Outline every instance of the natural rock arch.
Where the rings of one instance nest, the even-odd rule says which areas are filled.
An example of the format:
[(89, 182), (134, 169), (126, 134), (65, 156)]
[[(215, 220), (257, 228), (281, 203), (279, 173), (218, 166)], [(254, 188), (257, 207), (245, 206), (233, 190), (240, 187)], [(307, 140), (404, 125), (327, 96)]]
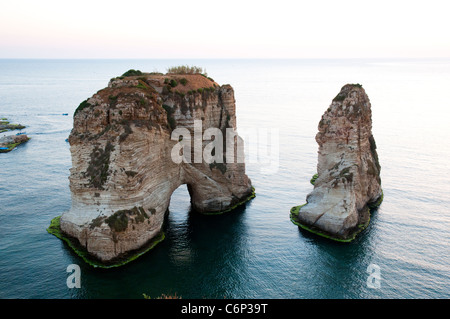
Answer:
[[(187, 184), (193, 208), (202, 213), (220, 213), (232, 209), (253, 197), (254, 193), (250, 180), (245, 173), (245, 163), (237, 160), (239, 155), (238, 144), (231, 149), (223, 144), (223, 158), (227, 160), (221, 164), (219, 159), (211, 163), (197, 157), (199, 148), (203, 150), (211, 142), (202, 139), (210, 128), (215, 128), (217, 132), (236, 131), (234, 90), (228, 85), (220, 86), (211, 79), (199, 74), (183, 75), (141, 74), (111, 79), (107, 88), (102, 89), (81, 104), (74, 114), (74, 126), (69, 138), (72, 161), (69, 180), (72, 198), (72, 207), (60, 217), (60, 229), (64, 235), (76, 239), (91, 255), (103, 262), (109, 263), (144, 247), (160, 234), (172, 193), (181, 185)], [(191, 155), (191, 161), (174, 161), (173, 149), (184, 144), (184, 160)], [(175, 139), (173, 132), (179, 128), (185, 134)], [(189, 144), (188, 134), (194, 136)], [(231, 152), (235, 161), (229, 161)], [(183, 82), (175, 87), (170, 84)], [(198, 131), (198, 123), (202, 124)]]

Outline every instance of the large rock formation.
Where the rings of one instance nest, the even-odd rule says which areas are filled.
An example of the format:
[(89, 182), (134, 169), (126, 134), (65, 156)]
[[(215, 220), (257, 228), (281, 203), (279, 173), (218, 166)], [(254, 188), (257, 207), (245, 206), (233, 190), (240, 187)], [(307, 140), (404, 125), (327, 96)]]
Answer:
[(323, 236), (342, 241), (350, 241), (368, 224), (370, 217), (370, 207), (380, 205), (382, 198), (382, 193), (380, 175), (380, 166), (376, 150), (376, 146), (372, 131), (371, 105), (369, 99), (361, 85), (346, 84), (333, 100), (330, 106), (323, 115), (318, 127), (319, 131), (316, 136), (316, 140), (319, 145), (318, 157), (317, 174), (311, 181), (314, 185), (314, 189), (307, 197), (305, 205), (291, 208), (291, 219), (295, 224)]
[[(225, 134), (226, 129), (236, 130), (235, 101), (233, 88), (229, 85), (220, 86), (211, 79), (199, 74), (182, 75), (176, 74), (142, 74), (118, 77), (111, 80), (106, 88), (99, 91), (80, 105), (74, 115), (74, 125), (69, 140), (72, 157), (72, 167), (70, 171), (70, 186), (72, 197), (72, 207), (60, 218), (60, 228), (66, 236), (74, 237), (93, 256), (103, 262), (111, 262), (145, 246), (160, 233), (173, 191), (183, 184), (187, 184), (193, 208), (202, 213), (217, 213), (229, 210), (251, 198), (254, 194), (250, 180), (245, 173), (245, 164), (236, 161), (223, 163), (219, 160), (209, 163), (194, 156), (195, 144), (191, 149), (191, 161), (175, 161), (173, 152), (180, 154), (185, 150), (178, 148), (182, 140), (188, 141), (195, 132), (194, 121), (201, 121), (201, 135), (209, 128), (216, 128)], [(174, 130), (183, 128), (188, 134), (172, 137)], [(205, 148), (212, 141), (204, 140), (201, 147)], [(224, 144), (224, 159), (229, 152)]]

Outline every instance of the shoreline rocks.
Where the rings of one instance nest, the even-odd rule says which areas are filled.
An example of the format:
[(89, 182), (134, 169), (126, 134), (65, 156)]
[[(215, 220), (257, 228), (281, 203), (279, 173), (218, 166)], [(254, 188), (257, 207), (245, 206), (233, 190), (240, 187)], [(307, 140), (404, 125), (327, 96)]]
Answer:
[[(19, 133), (15, 135), (9, 135), (0, 137), (0, 153), (6, 153), (11, 151), (21, 144), (26, 143), (30, 139), (26, 134)], [(0, 118), (0, 134), (9, 131), (20, 130), (26, 127), (19, 124), (12, 124), (5, 118)]]
[(317, 174), (311, 179), (314, 189), (306, 198), (306, 204), (292, 208), (290, 216), (292, 222), (302, 228), (322, 236), (339, 241), (352, 241), (356, 235), (368, 225), (370, 218), (370, 208), (380, 205), (383, 197), (381, 186), (380, 172), (381, 168), (379, 162), (374, 138), (372, 134), (372, 120), (371, 105), (369, 99), (361, 85), (357, 84), (346, 84), (341, 90), (322, 117), (318, 127), (319, 131), (316, 136), (316, 140), (319, 146), (318, 157)]
[(1, 118), (0, 121), (0, 133), (7, 132), (5, 131), (17, 130), (17, 129), (21, 130), (22, 129), (26, 127), (20, 124), (11, 124), (8, 120), (7, 118)]

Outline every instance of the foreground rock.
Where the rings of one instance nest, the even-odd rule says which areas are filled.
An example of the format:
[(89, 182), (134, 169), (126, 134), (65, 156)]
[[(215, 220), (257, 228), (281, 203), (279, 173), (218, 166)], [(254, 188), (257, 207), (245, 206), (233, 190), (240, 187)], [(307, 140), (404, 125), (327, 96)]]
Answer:
[(370, 208), (379, 205), (382, 199), (382, 193), (380, 175), (380, 167), (374, 138), (372, 134), (372, 122), (371, 105), (369, 99), (361, 85), (346, 84), (333, 100), (330, 106), (323, 115), (318, 127), (319, 131), (316, 136), (316, 140), (319, 145), (318, 157), (317, 174), (311, 181), (314, 185), (314, 189), (307, 197), (305, 205), (293, 207), (291, 211), (291, 220), (299, 226), (323, 236), (340, 241), (350, 241), (355, 238), (356, 234), (366, 227), (370, 218)]
[(0, 153), (6, 153), (11, 151), (19, 145), (24, 143), (28, 141), (30, 139), (27, 135), (23, 134), (19, 134), (21, 135), (12, 135), (1, 137), (0, 138)]
[[(224, 133), (227, 128), (236, 129), (234, 89), (228, 85), (220, 86), (211, 79), (199, 74), (181, 75), (143, 74), (124, 76), (110, 80), (107, 88), (99, 91), (81, 104), (74, 114), (74, 126), (69, 138), (72, 160), (70, 187), (72, 195), (72, 207), (60, 217), (60, 227), (63, 234), (77, 239), (79, 243), (92, 256), (104, 263), (112, 263), (148, 246), (155, 238), (159, 238), (172, 193), (182, 184), (187, 184), (193, 208), (202, 213), (218, 213), (232, 209), (254, 196), (251, 182), (245, 173), (245, 164), (233, 162), (222, 163), (218, 160), (210, 163), (194, 158), (194, 146), (192, 150), (192, 162), (174, 162), (172, 152), (181, 140), (190, 138), (188, 134), (175, 138), (170, 138), (174, 130), (182, 128), (194, 136), (194, 121), (201, 121), (201, 135), (207, 128), (217, 128)], [(224, 149), (224, 158), (229, 150)], [(203, 147), (209, 142), (205, 142), (199, 147)]]

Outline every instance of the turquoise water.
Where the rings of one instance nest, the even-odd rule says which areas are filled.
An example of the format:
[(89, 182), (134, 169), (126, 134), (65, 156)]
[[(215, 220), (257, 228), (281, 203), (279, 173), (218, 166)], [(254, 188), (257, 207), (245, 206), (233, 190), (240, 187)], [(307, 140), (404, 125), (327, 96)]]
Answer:
[[(24, 130), (32, 139), (12, 152), (0, 155), (0, 298), (142, 298), (143, 293), (153, 297), (174, 293), (186, 298), (450, 298), (450, 259), (449, 255), (450, 205), (450, 140), (448, 89), (450, 85), (450, 60), (0, 60), (0, 116), (28, 126)], [(166, 239), (150, 252), (124, 267), (106, 270), (90, 268), (60, 240), (46, 232), (50, 220), (70, 208), (69, 173), (71, 161), (67, 139), (72, 126), (72, 114), (79, 103), (106, 85), (110, 79), (132, 68), (150, 72), (180, 64), (198, 65), (206, 68), (208, 75), (221, 84), (230, 83), (235, 89), (238, 131), (267, 128), (271, 132), (278, 132), (279, 146), (277, 170), (265, 171), (262, 161), (247, 163), (247, 173), (252, 180), (257, 196), (243, 207), (222, 216), (204, 216), (191, 212), (188, 191), (182, 186), (173, 193), (166, 225)], [(382, 168), (381, 178), (385, 197), (381, 207), (373, 213), (370, 226), (351, 244), (336, 243), (304, 232), (290, 222), (289, 211), (292, 206), (303, 204), (312, 187), (309, 182), (317, 163), (317, 145), (314, 139), (320, 117), (345, 83), (361, 83), (372, 101), (373, 129)], [(78, 264), (81, 268), (81, 289), (69, 289), (66, 284), (68, 264)], [(369, 265), (376, 265), (380, 268), (379, 289), (367, 285)]]

